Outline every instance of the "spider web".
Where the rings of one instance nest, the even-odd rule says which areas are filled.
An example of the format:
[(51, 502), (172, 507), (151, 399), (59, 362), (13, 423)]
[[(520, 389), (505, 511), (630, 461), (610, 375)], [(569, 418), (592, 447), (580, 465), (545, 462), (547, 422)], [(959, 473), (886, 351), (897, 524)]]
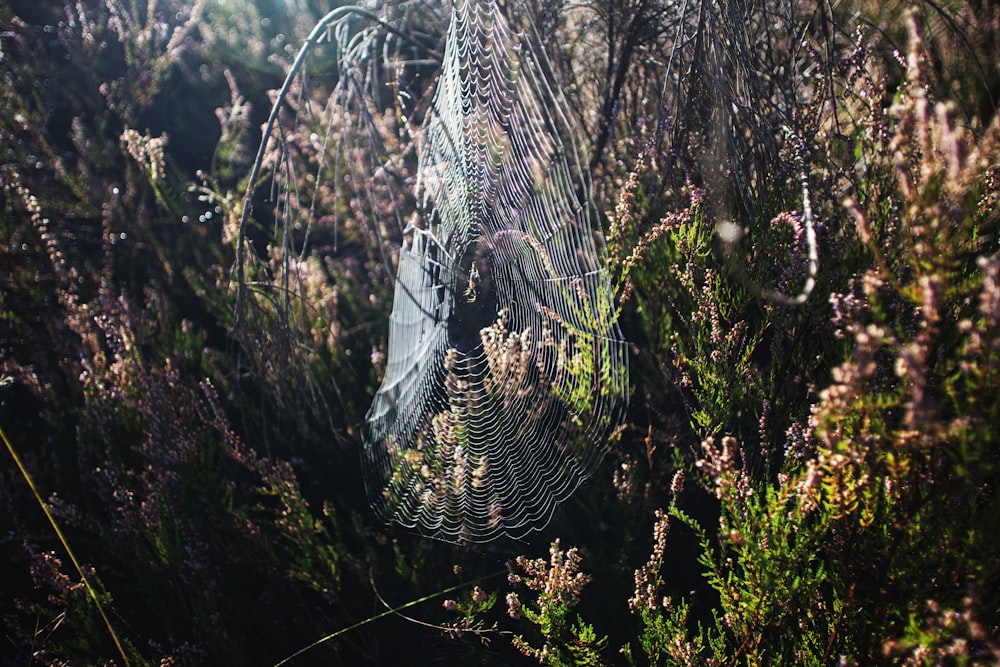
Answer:
[[(416, 16), (405, 4), (392, 16), (350, 6), (332, 11), (315, 27), (279, 93), (251, 179), (251, 193), (261, 163), (272, 162), (276, 236), (283, 236), (281, 285), (270, 285), (251, 258), (238, 257), (237, 330), (252, 328), (261, 302), (278, 304), (278, 313), (296, 312), (296, 298), (310, 289), (299, 270), (310, 243), (331, 228), (357, 232), (358, 220), (368, 225), (366, 265), (396, 266), (384, 378), (366, 414), (362, 458), (364, 485), (378, 516), (447, 541), (487, 541), (505, 534), (515, 538), (547, 524), (556, 506), (593, 472), (623, 421), (628, 389), (627, 346), (617, 325), (613, 291), (602, 248), (596, 243), (587, 181), (572, 139), (573, 126), (562, 112), (566, 107), (527, 18), (514, 31), (496, 0), (457, 0), (445, 18), (431, 5), (419, 5), (431, 18)], [(429, 63), (427, 41), (418, 49), (405, 33), (422, 34), (441, 17), (447, 20), (443, 53)], [(306, 73), (306, 55), (323, 72), (334, 58), (337, 78), (324, 103), (316, 104), (319, 75)], [(242, 252), (250, 202), (248, 193), (237, 249)], [(352, 21), (360, 15), (374, 25), (358, 31)], [(335, 211), (322, 211), (318, 202), (336, 201)], [(268, 367), (284, 368), (282, 359), (268, 360)], [(312, 174), (296, 176), (308, 162)]]
[(420, 214), (408, 225), (401, 253), (390, 322), (387, 371), (368, 413), (364, 457), (367, 489), (379, 515), (444, 539), (485, 541), (504, 533), (515, 537), (547, 523), (555, 506), (592, 472), (621, 421), (627, 393), (627, 352), (616, 321), (609, 276), (593, 237), (589, 211), (575, 193), (586, 185), (571, 176), (570, 162), (577, 157), (559, 138), (569, 128), (537, 55), (523, 33), (513, 33), (496, 3), (459, 0), (454, 7), (435, 95), (425, 122), (416, 185)]

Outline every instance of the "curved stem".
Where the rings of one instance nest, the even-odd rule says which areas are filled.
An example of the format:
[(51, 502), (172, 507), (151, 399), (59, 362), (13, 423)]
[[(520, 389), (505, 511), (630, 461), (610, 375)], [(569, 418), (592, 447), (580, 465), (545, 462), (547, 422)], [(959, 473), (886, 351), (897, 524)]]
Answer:
[(237, 291), (235, 307), (236, 313), (232, 331), (238, 330), (242, 324), (245, 289), (245, 250), (246, 228), (252, 208), (252, 197), (263, 164), (265, 152), (280, 110), (296, 76), (301, 69), (312, 47), (320, 41), (327, 32), (330, 25), (353, 15), (359, 16), (373, 21), (386, 30), (408, 41), (412, 41), (408, 36), (386, 22), (373, 12), (358, 6), (347, 6), (334, 9), (319, 20), (299, 50), (278, 93), (264, 128), (259, 148), (248, 180), (240, 219), (236, 252), (236, 269)]

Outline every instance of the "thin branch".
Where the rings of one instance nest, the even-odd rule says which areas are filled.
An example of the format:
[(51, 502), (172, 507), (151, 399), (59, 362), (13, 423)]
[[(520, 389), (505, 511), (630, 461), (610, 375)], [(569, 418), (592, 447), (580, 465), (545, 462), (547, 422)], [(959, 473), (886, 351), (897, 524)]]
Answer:
[(398, 606), (391, 608), (327, 635), (295, 652), (277, 663), (272, 667), (281, 667), (314, 648), (352, 630), (353, 630), (390, 615), (395, 615), (404, 610), (430, 600), (495, 577), (508, 574), (506, 569), (485, 575), (472, 580), (461, 583), (416, 599)]

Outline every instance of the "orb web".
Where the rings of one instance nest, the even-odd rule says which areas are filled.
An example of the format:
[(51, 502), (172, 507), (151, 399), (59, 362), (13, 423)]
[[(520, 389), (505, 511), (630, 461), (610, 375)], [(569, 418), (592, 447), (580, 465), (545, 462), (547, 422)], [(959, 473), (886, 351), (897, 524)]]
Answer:
[(556, 506), (593, 472), (624, 416), (628, 379), (626, 345), (618, 326), (609, 274), (593, 232), (590, 208), (580, 201), (587, 191), (572, 141), (560, 94), (548, 81), (543, 59), (527, 31), (514, 31), (495, 2), (456, 1), (448, 27), (442, 65), (417, 151), (416, 212), (405, 226), (390, 317), (386, 373), (369, 410), (363, 452), (365, 483), (373, 506), (382, 517), (446, 540), (486, 541), (503, 534), (518, 536), (545, 525)]

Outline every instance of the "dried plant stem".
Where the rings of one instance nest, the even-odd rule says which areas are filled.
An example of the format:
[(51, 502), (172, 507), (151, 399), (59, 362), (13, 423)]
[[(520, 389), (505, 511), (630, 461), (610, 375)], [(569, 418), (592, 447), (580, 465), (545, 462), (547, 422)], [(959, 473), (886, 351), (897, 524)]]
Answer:
[(97, 595), (96, 591), (83, 571), (75, 555), (63, 533), (37, 488), (29, 472), (10, 441), (4, 429), (0, 426), (0, 436), (14, 461), (20, 473), (29, 487), (80, 577), (89, 595), (95, 604), (126, 667), (130, 667), (130, 662), (124, 650), (123, 646), (106, 613)]
[(264, 126), (261, 140), (255, 160), (252, 167), (245, 192), (239, 227), (236, 251), (236, 268), (237, 289), (233, 330), (237, 332), (242, 324), (243, 316), (242, 310), (245, 288), (245, 247), (246, 228), (252, 208), (252, 196), (258, 180), (271, 134), (288, 93), (297, 74), (301, 69), (312, 47), (325, 38), (331, 25), (353, 15), (363, 17), (376, 23), (389, 32), (404, 39), (410, 39), (407, 35), (387, 23), (374, 13), (357, 6), (347, 6), (335, 8), (318, 21), (299, 50), (276, 97), (267, 121)]
[[(400, 607), (392, 607), (382, 596), (375, 585), (374, 578), (369, 578), (373, 593), (377, 599), (387, 610), (392, 612), (405, 621), (428, 628), (440, 631), (447, 634), (470, 633), (482, 638), (487, 641), (486, 634), (494, 634), (511, 636), (513, 632), (499, 630), (495, 625), (491, 628), (478, 627), (459, 628), (452, 626), (430, 623), (401, 613), (405, 605)], [(501, 570), (481, 578), (486, 579), (507, 574), (507, 570)], [(467, 582), (461, 586), (468, 586), (474, 582)], [(446, 592), (442, 591), (433, 595), (441, 595)]]
[(799, 168), (803, 200), (803, 222), (806, 236), (807, 254), (807, 273), (806, 280), (799, 294), (792, 297), (777, 291), (763, 290), (763, 296), (772, 301), (785, 305), (801, 305), (807, 301), (815, 287), (819, 261), (817, 243), (808, 185), (808, 176), (805, 166), (800, 158)]
[(257, 155), (248, 180), (239, 227), (236, 251), (236, 265), (237, 289), (233, 330), (238, 331), (242, 324), (243, 315), (242, 310), (245, 286), (244, 272), (246, 227), (252, 207), (251, 199), (264, 161), (264, 157), (273, 127), (296, 74), (301, 68), (312, 47), (326, 35), (329, 25), (355, 13), (377, 19), (374, 15), (358, 7), (349, 6), (334, 9), (318, 21), (297, 54), (272, 107), (270, 114), (264, 128)]
[[(441, 596), (479, 583), (488, 579), (507, 574), (507, 569), (479, 577), (424, 596), (395, 607), (389, 608), (384, 611), (325, 636), (295, 652), (277, 663), (272, 667), (281, 667), (314, 648), (343, 634), (390, 615), (398, 615), (402, 611)], [(384, 605), (386, 603), (378, 596)]]
[(716, 233), (722, 243), (723, 250), (732, 267), (751, 292), (771, 302), (787, 306), (802, 305), (808, 300), (815, 287), (819, 263), (818, 246), (809, 190), (808, 173), (804, 160), (799, 152), (797, 158), (803, 202), (803, 224), (805, 235), (807, 256), (806, 261), (806, 278), (802, 288), (797, 295), (791, 296), (779, 291), (762, 288), (753, 282), (741, 264), (735, 261), (734, 250), (743, 233), (737, 224), (728, 221), (720, 222)]

